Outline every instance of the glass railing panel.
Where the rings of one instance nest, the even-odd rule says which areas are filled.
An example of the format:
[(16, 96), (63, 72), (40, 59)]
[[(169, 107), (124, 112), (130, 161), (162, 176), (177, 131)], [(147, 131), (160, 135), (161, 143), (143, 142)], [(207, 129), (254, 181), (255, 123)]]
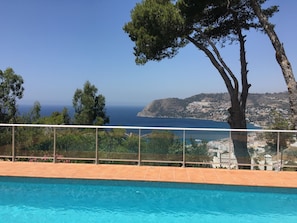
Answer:
[(103, 129), (105, 130), (99, 129), (98, 132), (98, 157), (101, 163), (114, 163), (119, 160), (126, 161), (130, 160), (134, 162), (134, 161), (138, 160), (139, 140), (140, 140), (138, 130), (132, 130), (121, 128), (114, 128), (112, 129)]
[(96, 133), (95, 129), (75, 128), (56, 128), (56, 162), (88, 162), (86, 161), (94, 162), (96, 155)]
[(15, 127), (15, 155), (17, 161), (34, 161), (51, 162), (53, 159), (53, 143), (54, 129), (50, 127), (30, 127), (26, 126), (24, 127)]
[(186, 166), (195, 167), (205, 167), (222, 168), (226, 168), (230, 166), (229, 155), (230, 146), (229, 133), (226, 131), (218, 131), (212, 130), (214, 131), (196, 130), (190, 130), (186, 132), (186, 139), (185, 137), (186, 145), (186, 152), (185, 154)]
[(183, 134), (181, 130), (164, 130), (152, 129), (152, 131), (148, 133), (142, 135), (141, 154), (141, 161), (145, 163), (155, 165), (153, 164), (166, 165), (181, 166), (183, 162)]
[(282, 170), (289, 171), (297, 171), (297, 144), (296, 133), (292, 132), (288, 132), (284, 133), (280, 133), (280, 152), (281, 166)]
[(0, 127), (0, 159), (3, 160), (7, 160), (9, 156), (12, 156), (12, 127)]
[[(273, 170), (277, 164), (277, 133), (265, 132), (260, 132), (256, 131), (254, 132), (249, 132), (248, 135), (248, 145), (249, 153), (251, 157), (251, 163), (252, 165), (251, 169), (256, 170)], [(272, 140), (273, 138), (274, 142), (272, 143), (271, 139)]]

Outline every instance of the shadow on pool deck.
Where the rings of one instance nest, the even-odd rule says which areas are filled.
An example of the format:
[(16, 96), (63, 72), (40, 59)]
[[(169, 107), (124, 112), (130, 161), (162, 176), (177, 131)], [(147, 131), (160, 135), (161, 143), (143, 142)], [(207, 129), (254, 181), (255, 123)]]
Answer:
[(189, 168), (173, 167), (139, 166), (126, 165), (84, 164), (46, 163), (16, 162), (0, 161), (0, 176), (40, 177), (53, 178), (99, 179), (110, 180), (125, 180), (148, 181), (171, 182), (196, 183), (211, 184), (237, 185), (254, 186), (287, 187), (297, 188), (297, 172), (285, 172), (246, 170), (209, 169), (205, 168)]

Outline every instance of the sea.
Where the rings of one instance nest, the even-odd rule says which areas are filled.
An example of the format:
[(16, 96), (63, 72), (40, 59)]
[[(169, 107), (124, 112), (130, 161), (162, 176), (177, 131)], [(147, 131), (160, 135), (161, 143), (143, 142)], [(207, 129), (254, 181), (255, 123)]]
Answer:
[[(143, 110), (144, 106), (106, 106), (106, 113), (110, 119), (110, 123), (106, 125), (119, 126), (128, 126), (151, 127), (169, 127), (192, 128), (229, 128), (229, 126), (226, 122), (222, 122), (207, 120), (196, 119), (186, 118), (160, 118), (142, 117), (138, 117), (137, 113)], [(50, 116), (54, 112), (61, 112), (65, 106), (68, 110), (69, 114), (73, 117), (74, 112), (73, 107), (69, 106), (47, 105), (41, 107), (41, 116)], [(24, 105), (19, 105), (18, 109), (20, 114), (23, 115), (29, 112), (32, 108), (32, 106)]]
[[(123, 126), (146, 127), (166, 127), (189, 128), (213, 128), (228, 129), (230, 128), (227, 122), (221, 122), (217, 121), (196, 119), (188, 118), (162, 118), (142, 117), (138, 117), (137, 114), (139, 112), (145, 107), (142, 106), (106, 106), (106, 113), (110, 119), (110, 123), (106, 124), (108, 126)], [(73, 117), (74, 111), (73, 107), (71, 106), (45, 105), (46, 106), (41, 106), (41, 116), (50, 116), (54, 112), (61, 112), (65, 106), (68, 110), (69, 114)], [(199, 132), (199, 136), (196, 134), (192, 136), (195, 138), (202, 138), (207, 140), (212, 140), (224, 138), (227, 138), (229, 133), (227, 132)], [(28, 113), (32, 108), (32, 106), (23, 105), (19, 105), (18, 109), (21, 116), (22, 115)], [(257, 128), (249, 123), (248, 128), (252, 129)]]

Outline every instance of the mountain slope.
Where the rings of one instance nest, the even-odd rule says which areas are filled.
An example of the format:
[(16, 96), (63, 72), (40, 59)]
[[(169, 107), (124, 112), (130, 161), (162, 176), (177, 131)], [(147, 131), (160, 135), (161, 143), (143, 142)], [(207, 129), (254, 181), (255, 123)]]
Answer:
[[(142, 111), (138, 113), (138, 116), (143, 117), (156, 117), (189, 118), (204, 119), (218, 121), (226, 121), (228, 114), (228, 109), (230, 106), (230, 96), (226, 93), (217, 93), (215, 94), (199, 94), (184, 99), (174, 98), (159, 99), (152, 102), (145, 107)], [(271, 121), (271, 111), (278, 111), (286, 117), (289, 117), (289, 107), (288, 94), (285, 92), (281, 93), (250, 94), (249, 95), (247, 105), (247, 111), (246, 113), (247, 121), (250, 122), (261, 125), (268, 125)]]

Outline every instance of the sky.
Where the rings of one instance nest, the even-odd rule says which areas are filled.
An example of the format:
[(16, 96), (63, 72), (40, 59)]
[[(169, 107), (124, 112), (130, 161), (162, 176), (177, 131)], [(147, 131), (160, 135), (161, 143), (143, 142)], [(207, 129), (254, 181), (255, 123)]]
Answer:
[[(227, 92), (223, 81), (206, 56), (191, 44), (180, 50), (177, 56), (172, 59), (165, 59), (159, 62), (151, 61), (144, 65), (136, 65), (133, 50), (134, 44), (122, 28), (124, 24), (130, 21), (130, 12), (139, 0), (0, 0), (0, 67), (2, 71), (9, 67), (13, 68), (14, 72), (23, 77), (25, 90), (23, 99), (19, 100), (18, 104), (32, 105), (37, 101), (44, 105), (72, 105), (73, 96), (76, 89), (82, 89), (85, 82), (89, 81), (98, 88), (98, 93), (105, 95), (106, 105), (124, 105), (128, 106), (137, 105), (143, 106), (156, 99), (173, 97), (180, 98), (185, 98), (201, 93), (218, 93)], [(269, 93), (286, 91), (286, 85), (279, 66), (275, 59), (275, 53), (267, 36), (260, 32), (250, 31), (247, 34), (246, 48), (249, 73), (248, 79), (251, 86), (250, 93)], [(296, 74), (297, 60), (296, 22), (297, 18), (297, 0), (269, 0), (268, 5), (278, 4), (280, 11), (271, 20), (280, 39), (283, 43), (288, 57)], [(234, 73), (240, 73), (238, 45), (227, 46), (221, 50), (223, 57)]]

